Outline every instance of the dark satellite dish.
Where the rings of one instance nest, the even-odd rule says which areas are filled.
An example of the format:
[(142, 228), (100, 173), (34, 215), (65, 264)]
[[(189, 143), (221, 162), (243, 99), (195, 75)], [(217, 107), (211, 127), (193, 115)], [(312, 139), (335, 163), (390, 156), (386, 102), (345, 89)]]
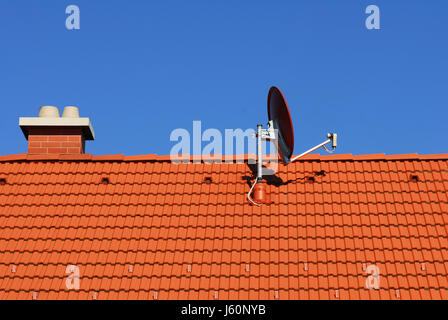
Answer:
[(276, 146), (280, 157), (284, 164), (289, 164), (294, 148), (294, 134), (291, 116), (287, 103), (281, 91), (276, 87), (271, 87), (268, 96), (268, 115), (269, 121), (272, 121), (273, 127), (277, 134), (276, 141)]
[[(292, 158), (294, 147), (294, 134), (291, 116), (287, 103), (281, 91), (276, 87), (271, 87), (268, 96), (268, 116), (269, 120), (267, 129), (263, 129), (261, 124), (257, 124), (257, 172), (256, 179), (251, 188), (247, 196), (248, 200), (253, 204), (259, 206), (264, 203), (269, 203), (269, 199), (263, 181), (263, 171), (262, 164), (263, 160), (262, 151), (262, 140), (271, 141), (276, 145), (280, 159), (285, 165), (294, 161), (322, 147), (331, 154), (337, 146), (337, 133), (331, 133), (327, 134), (327, 140), (302, 153)], [(333, 150), (327, 150), (326, 145), (331, 143)], [(253, 199), (251, 196), (253, 191)]]

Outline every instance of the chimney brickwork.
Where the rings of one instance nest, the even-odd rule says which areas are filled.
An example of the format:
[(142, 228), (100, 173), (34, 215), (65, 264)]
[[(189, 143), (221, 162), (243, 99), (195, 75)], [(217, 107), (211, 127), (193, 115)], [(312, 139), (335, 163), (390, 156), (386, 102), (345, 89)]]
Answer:
[(28, 137), (28, 154), (85, 154), (85, 141), (82, 130), (81, 128), (70, 128), (48, 127), (37, 127), (30, 130)]

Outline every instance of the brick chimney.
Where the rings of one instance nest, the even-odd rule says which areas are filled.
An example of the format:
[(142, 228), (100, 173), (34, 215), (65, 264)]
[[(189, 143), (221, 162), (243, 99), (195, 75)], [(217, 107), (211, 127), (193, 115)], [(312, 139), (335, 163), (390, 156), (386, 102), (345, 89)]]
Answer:
[(65, 107), (61, 118), (59, 115), (59, 111), (57, 107), (49, 106), (44, 106), (40, 108), (38, 117), (28, 118), (20, 117), (19, 124), (28, 142), (28, 154), (83, 154), (85, 151), (85, 140), (94, 140), (94, 132), (89, 118), (80, 118), (78, 108), (70, 106)]

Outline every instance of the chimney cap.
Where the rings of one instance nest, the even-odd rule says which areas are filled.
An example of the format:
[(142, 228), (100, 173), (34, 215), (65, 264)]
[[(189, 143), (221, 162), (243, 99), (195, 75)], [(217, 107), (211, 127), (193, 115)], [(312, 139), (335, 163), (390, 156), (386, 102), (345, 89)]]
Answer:
[(63, 111), (62, 118), (79, 118), (79, 110), (77, 107), (73, 106), (66, 106)]
[(85, 140), (95, 140), (95, 135), (92, 124), (89, 118), (80, 118), (78, 108), (70, 106), (65, 108), (64, 111), (63, 117), (59, 117), (59, 111), (57, 107), (49, 106), (44, 106), (40, 108), (39, 117), (19, 117), (19, 125), (26, 138), (28, 138), (30, 128), (35, 127), (77, 127), (82, 129)]
[(58, 108), (54, 106), (42, 106), (39, 111), (38, 117), (41, 118), (58, 118), (60, 117)]

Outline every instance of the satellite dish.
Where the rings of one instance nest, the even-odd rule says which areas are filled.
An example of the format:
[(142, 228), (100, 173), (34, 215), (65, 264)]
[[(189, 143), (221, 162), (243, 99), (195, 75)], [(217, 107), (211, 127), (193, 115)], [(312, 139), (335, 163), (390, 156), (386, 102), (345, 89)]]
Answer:
[[(327, 140), (295, 157), (292, 158), (294, 147), (294, 133), (292, 121), (288, 105), (281, 91), (276, 86), (270, 88), (268, 96), (268, 129), (263, 129), (261, 124), (257, 124), (257, 176), (247, 196), (248, 200), (253, 204), (259, 206), (263, 203), (269, 202), (263, 182), (262, 157), (262, 140), (272, 141), (276, 146), (281, 161), (286, 165), (322, 147), (328, 152), (332, 154), (337, 146), (337, 133), (331, 133), (327, 134)], [(326, 145), (332, 143), (332, 150), (327, 150)], [(251, 196), (253, 190), (254, 197)]]
[(294, 134), (291, 116), (290, 113), (289, 108), (282, 92), (276, 87), (271, 87), (268, 96), (268, 117), (269, 121), (272, 121), (273, 128), (277, 134), (275, 142), (280, 157), (284, 164), (289, 164), (294, 148)]

